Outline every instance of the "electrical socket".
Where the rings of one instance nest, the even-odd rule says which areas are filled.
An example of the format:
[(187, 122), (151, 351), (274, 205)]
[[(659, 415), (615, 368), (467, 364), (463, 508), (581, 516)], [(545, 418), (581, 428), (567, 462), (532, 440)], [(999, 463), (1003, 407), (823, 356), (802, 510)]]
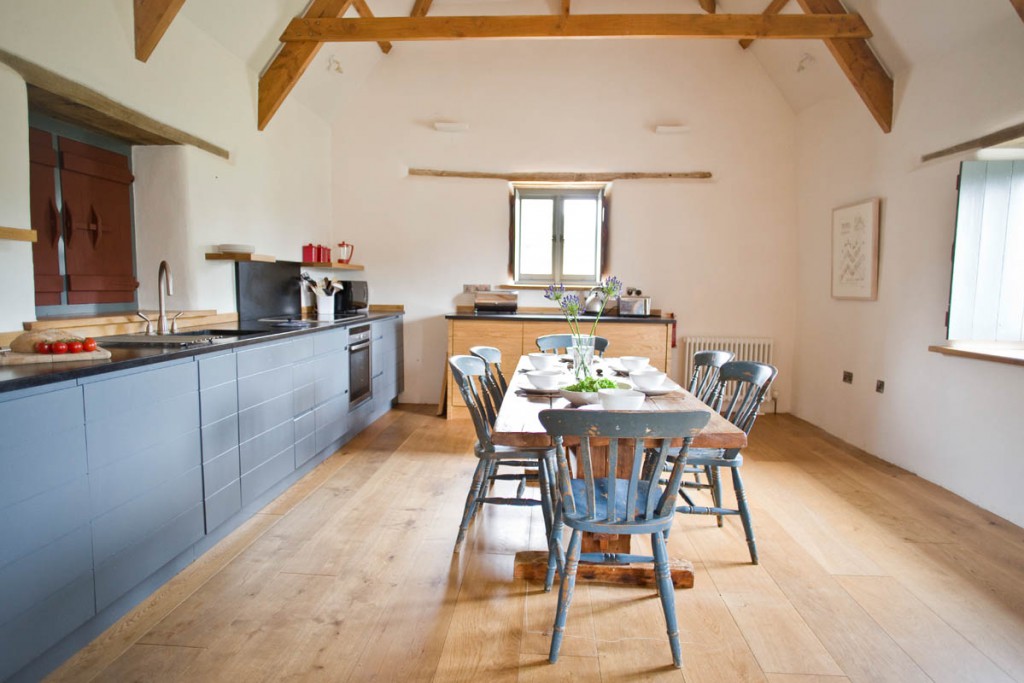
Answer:
[(487, 284), (463, 284), (463, 293), (470, 293), (491, 291), (491, 285)]
[(844, 383), (851, 384), (853, 383), (853, 373), (850, 371), (843, 371), (842, 380)]
[(884, 393), (885, 385), (884, 380), (876, 380), (875, 391), (878, 393)]

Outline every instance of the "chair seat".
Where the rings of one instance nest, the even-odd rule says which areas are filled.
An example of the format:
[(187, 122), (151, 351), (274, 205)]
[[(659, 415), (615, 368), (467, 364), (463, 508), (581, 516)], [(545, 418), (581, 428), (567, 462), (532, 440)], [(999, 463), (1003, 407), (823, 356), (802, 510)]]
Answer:
[[(575, 513), (565, 515), (565, 523), (571, 527), (583, 530), (590, 530), (612, 524), (605, 521), (607, 515), (609, 482), (609, 478), (595, 478), (595, 514), (591, 515), (588, 506), (585, 479), (570, 479), (573, 497), (576, 507)], [(616, 520), (625, 520), (627, 507), (628, 479), (617, 479), (614, 504)], [(646, 510), (648, 498), (651, 493), (647, 482), (639, 481), (635, 511), (639, 517)], [(637, 523), (655, 528), (662, 525), (659, 520)], [(659, 497), (662, 492), (661, 487), (655, 487), (652, 494)], [(667, 522), (671, 522), (670, 516)]]
[(707, 466), (724, 467), (738, 467), (742, 465), (743, 461), (742, 454), (736, 453), (734, 457), (726, 458), (727, 451), (725, 449), (691, 448), (688, 453), (687, 459), (686, 463), (688, 467), (703, 467)]

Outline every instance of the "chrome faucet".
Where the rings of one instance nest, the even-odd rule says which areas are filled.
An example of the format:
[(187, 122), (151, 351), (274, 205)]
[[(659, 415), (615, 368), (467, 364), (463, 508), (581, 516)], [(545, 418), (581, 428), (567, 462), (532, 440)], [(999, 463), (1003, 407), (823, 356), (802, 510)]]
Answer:
[(165, 296), (173, 295), (173, 279), (168, 265), (166, 261), (161, 261), (158, 273), (158, 289), (159, 311), (157, 326), (157, 334), (161, 335), (168, 334), (172, 332), (166, 313), (166, 303)]

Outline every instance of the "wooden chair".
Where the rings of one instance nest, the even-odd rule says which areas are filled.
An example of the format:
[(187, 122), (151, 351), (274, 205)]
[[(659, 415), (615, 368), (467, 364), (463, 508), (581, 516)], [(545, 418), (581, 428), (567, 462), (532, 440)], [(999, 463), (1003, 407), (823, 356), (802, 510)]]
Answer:
[(504, 396), (508, 389), (508, 385), (501, 368), (501, 350), (495, 347), (483, 346), (475, 346), (470, 348), (470, 353), (484, 361), (486, 371), (482, 381), (485, 391), (483, 397), (488, 406), (488, 410), (495, 416), (491, 420), (492, 427), (496, 415), (502, 404)]
[[(573, 529), (565, 556), (549, 657), (551, 664), (557, 661), (573, 592), (579, 561), (619, 564), (654, 562), (656, 582), (665, 618), (674, 665), (680, 668), (682, 661), (675, 611), (675, 600), (666, 545), (666, 534), (674, 519), (675, 502), (691, 440), (708, 422), (711, 414), (706, 411), (678, 412), (630, 412), (563, 410), (547, 410), (540, 413), (540, 422), (554, 438), (557, 462), (554, 527), (552, 532), (553, 552), (561, 552), (561, 532), (563, 523)], [(595, 553), (581, 553), (582, 532), (605, 534), (650, 534), (653, 556)], [(627, 479), (593, 476), (592, 447), (591, 439), (607, 439), (607, 472), (617, 472), (621, 444), (623, 458), (632, 457), (631, 476)], [(670, 440), (682, 438), (683, 442), (665, 487), (659, 486), (659, 476), (669, 454)], [(563, 442), (564, 437), (579, 438), (579, 446), (576, 450), (577, 470), (583, 478), (573, 479)], [(655, 470), (643, 468), (645, 441), (656, 443), (653, 449)]]
[[(478, 462), (468, 494), (454, 550), (458, 553), (469, 526), (482, 504), (526, 506), (540, 506), (543, 514), (549, 549), (549, 577), (544, 590), (549, 590), (558, 558), (552, 547), (553, 516), (551, 498), (554, 468), (554, 450), (550, 448), (518, 449), (493, 444), (491, 440), (491, 423), (482, 407), (481, 395), (478, 384), (486, 374), (485, 361), (474, 356), (460, 355), (449, 359), (454, 379), (469, 410), (477, 435), (477, 441), (474, 447)], [(519, 486), (515, 498), (489, 495), (491, 483), (500, 480), (519, 481)], [(540, 499), (523, 497), (527, 480), (538, 480)], [(524, 468), (520, 471), (503, 473), (498, 471), (500, 467)]]
[[(678, 513), (713, 515), (718, 516), (718, 524), (722, 527), (722, 517), (726, 515), (737, 515), (741, 518), (750, 554), (752, 564), (758, 564), (758, 557), (749, 508), (740, 471), (743, 459), (739, 449), (691, 449), (687, 458), (688, 466), (709, 468), (713, 505), (709, 507), (697, 506), (685, 491), (686, 484), (679, 490), (686, 504), (675, 508)], [(721, 365), (718, 386), (715, 390), (715, 410), (749, 435), (760, 408), (777, 373), (775, 366), (749, 361), (732, 361)], [(720, 468), (728, 468), (731, 472), (737, 503), (736, 509), (723, 507)]]
[[(550, 334), (537, 337), (536, 344), (539, 350), (543, 352), (564, 353), (568, 353), (572, 345), (572, 334)], [(600, 336), (595, 336), (595, 354), (599, 356), (603, 356), (608, 347), (609, 343), (608, 339)]]
[(691, 376), (688, 391), (700, 400), (709, 405), (714, 403), (714, 392), (719, 386), (718, 379), (722, 365), (734, 359), (734, 354), (728, 351), (718, 350), (695, 352), (693, 359), (693, 372)]
[[(718, 379), (721, 366), (734, 358), (734, 354), (728, 351), (720, 350), (710, 350), (695, 353), (693, 357), (693, 370), (690, 380), (688, 391), (700, 400), (710, 406), (715, 402), (715, 392), (719, 385)], [(693, 475), (693, 481), (684, 480), (683, 486), (689, 488), (711, 490), (713, 473), (710, 467), (700, 467), (690, 464), (687, 468), (686, 472)]]

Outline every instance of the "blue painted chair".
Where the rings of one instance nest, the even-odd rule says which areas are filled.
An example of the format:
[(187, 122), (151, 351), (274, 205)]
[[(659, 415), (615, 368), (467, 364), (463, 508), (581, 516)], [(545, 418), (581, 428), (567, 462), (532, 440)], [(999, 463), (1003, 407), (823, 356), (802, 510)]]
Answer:
[[(689, 443), (711, 418), (708, 411), (676, 412), (624, 412), (568, 410), (548, 410), (540, 412), (540, 422), (555, 441), (557, 465), (553, 551), (560, 552), (562, 523), (573, 530), (565, 555), (549, 657), (550, 663), (557, 661), (574, 588), (579, 561), (609, 564), (654, 563), (657, 588), (665, 617), (674, 666), (681, 667), (682, 661), (675, 611), (675, 597), (666, 545), (666, 534), (674, 519), (676, 497), (683, 475)], [(581, 553), (582, 532), (605, 534), (650, 534), (653, 556), (597, 553)], [(616, 473), (621, 450), (632, 454), (633, 463), (629, 479), (594, 476), (591, 439), (609, 439), (607, 448), (608, 472)], [(663, 487), (658, 481), (670, 450), (669, 445), (673, 439), (683, 439), (683, 446), (677, 452), (671, 474)], [(579, 445), (576, 449), (577, 471), (583, 478), (573, 479), (563, 441), (564, 437), (579, 438)], [(644, 466), (645, 441), (655, 443), (650, 470)]]
[[(492, 424), (482, 407), (481, 392), (478, 385), (486, 373), (485, 362), (476, 356), (460, 355), (449, 359), (454, 379), (469, 410), (478, 438), (474, 448), (478, 461), (467, 497), (454, 551), (459, 552), (470, 524), (481, 506), (487, 505), (541, 506), (549, 548), (549, 567), (545, 590), (550, 590), (555, 569), (561, 556), (552, 546), (553, 511), (551, 498), (554, 469), (554, 452), (553, 448), (519, 449), (493, 444), (491, 437)], [(489, 495), (492, 483), (502, 480), (519, 481), (516, 497), (501, 497)], [(540, 499), (524, 497), (526, 481), (538, 480)], [(499, 468), (518, 468), (512, 472), (500, 472)]]
[[(537, 347), (541, 352), (567, 353), (572, 345), (572, 334), (550, 334), (537, 337), (536, 342)], [(608, 347), (609, 343), (608, 339), (600, 336), (595, 336), (595, 355), (599, 356), (603, 356)]]
[[(744, 460), (739, 449), (691, 449), (687, 458), (688, 466), (709, 468), (711, 475), (712, 506), (697, 506), (685, 491), (686, 485), (680, 488), (680, 493), (686, 503), (676, 508), (678, 513), (714, 515), (718, 518), (718, 524), (722, 527), (722, 517), (729, 515), (740, 516), (743, 526), (752, 564), (758, 564), (758, 556), (751, 518), (740, 470)], [(720, 414), (749, 435), (762, 404), (777, 373), (775, 366), (749, 361), (732, 361), (722, 365), (714, 398), (714, 407)], [(723, 508), (720, 469), (727, 468), (731, 471), (737, 503), (737, 508)]]
[(498, 348), (486, 346), (475, 346), (470, 348), (470, 353), (484, 361), (485, 365), (485, 374), (481, 381), (485, 390), (482, 397), (487, 405), (487, 409), (495, 416), (490, 419), (492, 425), (501, 406), (508, 389), (508, 385), (501, 367), (501, 352)]
[[(734, 358), (734, 354), (728, 351), (720, 350), (709, 350), (695, 353), (693, 357), (693, 369), (687, 391), (711, 407), (715, 402), (715, 392), (720, 386), (718, 381), (721, 366)], [(699, 467), (689, 463), (686, 472), (693, 475), (693, 481), (684, 480), (683, 486), (688, 488), (710, 490), (712, 486), (712, 478), (714, 474), (710, 467)]]

